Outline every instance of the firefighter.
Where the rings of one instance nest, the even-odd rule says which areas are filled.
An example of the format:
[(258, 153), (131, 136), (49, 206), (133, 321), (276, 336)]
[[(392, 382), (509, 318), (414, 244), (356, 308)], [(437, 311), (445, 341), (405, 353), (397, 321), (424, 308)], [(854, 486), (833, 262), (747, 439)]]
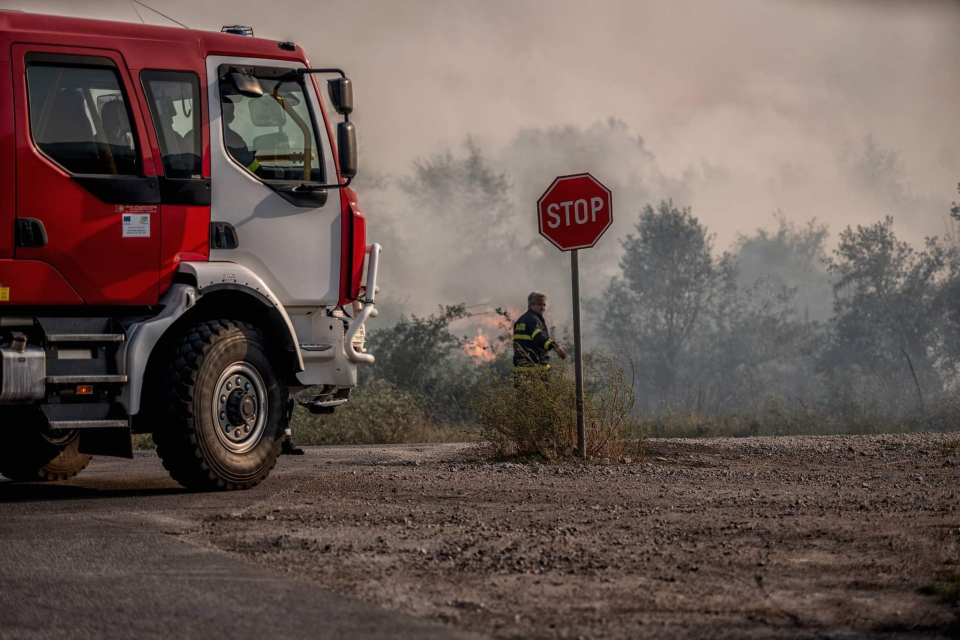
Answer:
[(288, 397), (286, 411), (286, 424), (283, 445), (282, 443), (281, 455), (304, 455), (304, 450), (294, 444), (291, 425), (293, 412), (296, 405), (296, 398), (292, 395)]
[(514, 350), (513, 366), (518, 381), (524, 377), (537, 374), (544, 376), (549, 370), (549, 351), (555, 351), (561, 359), (566, 359), (566, 354), (563, 348), (551, 339), (543, 315), (547, 306), (546, 294), (534, 291), (528, 295), (528, 310), (514, 324), (513, 344)]
[(284, 455), (304, 455), (305, 451), (301, 448), (294, 445), (291, 426), (288, 424), (285, 430), (285, 438), (282, 446), (281, 453)]
[(250, 151), (243, 137), (229, 126), (235, 118), (235, 105), (233, 101), (227, 98), (223, 100), (221, 105), (224, 121), (224, 143), (230, 155), (239, 163), (252, 173), (256, 174), (261, 166), (254, 153)]

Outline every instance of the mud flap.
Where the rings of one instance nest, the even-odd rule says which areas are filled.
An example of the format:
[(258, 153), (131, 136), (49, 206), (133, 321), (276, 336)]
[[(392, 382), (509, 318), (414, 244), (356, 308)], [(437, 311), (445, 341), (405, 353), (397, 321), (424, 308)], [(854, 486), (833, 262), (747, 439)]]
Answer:
[(83, 454), (129, 458), (133, 458), (132, 433), (129, 417), (120, 404), (92, 403), (88, 404), (60, 404), (40, 405), (47, 420), (48, 428), (57, 429), (62, 433), (76, 429), (79, 433), (78, 452)]
[(83, 454), (105, 456), (120, 457), (129, 459), (133, 457), (132, 433), (129, 427), (122, 428), (102, 428), (85, 430), (81, 431), (78, 447), (78, 451)]

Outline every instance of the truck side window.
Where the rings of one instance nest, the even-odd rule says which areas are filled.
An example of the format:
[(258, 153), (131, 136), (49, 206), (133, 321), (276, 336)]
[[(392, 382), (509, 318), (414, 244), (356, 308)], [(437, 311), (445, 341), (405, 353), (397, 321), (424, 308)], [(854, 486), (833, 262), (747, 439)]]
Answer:
[(141, 73), (141, 79), (161, 150), (164, 173), (167, 178), (201, 178), (201, 152), (199, 86), (199, 78), (195, 73), (187, 72), (146, 70)]
[(229, 154), (237, 163), (264, 180), (276, 180), (324, 182), (325, 176), (322, 161), (322, 149), (317, 136), (314, 118), (301, 79), (258, 78), (263, 91), (263, 96), (253, 97), (239, 95), (226, 83), (220, 84), (224, 143)]
[(127, 104), (116, 70), (107, 68), (42, 64), (31, 64), (26, 69), (31, 133), (34, 142), (42, 153), (69, 172), (79, 174), (140, 175), (140, 170), (136, 139), (131, 123)]

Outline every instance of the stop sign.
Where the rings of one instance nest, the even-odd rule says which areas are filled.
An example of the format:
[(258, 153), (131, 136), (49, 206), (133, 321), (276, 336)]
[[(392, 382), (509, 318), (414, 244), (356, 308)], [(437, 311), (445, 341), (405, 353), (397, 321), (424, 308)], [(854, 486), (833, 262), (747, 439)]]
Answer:
[(539, 232), (559, 249), (565, 251), (593, 247), (605, 231), (612, 223), (612, 198), (610, 190), (588, 173), (558, 176), (537, 202), (538, 214)]

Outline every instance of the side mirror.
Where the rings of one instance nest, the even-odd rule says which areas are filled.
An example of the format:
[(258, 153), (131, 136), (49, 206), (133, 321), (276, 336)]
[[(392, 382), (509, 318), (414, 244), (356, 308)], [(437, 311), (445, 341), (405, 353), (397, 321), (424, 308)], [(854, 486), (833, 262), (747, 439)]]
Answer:
[(347, 178), (352, 178), (356, 176), (358, 171), (358, 155), (355, 128), (353, 122), (342, 122), (338, 124), (337, 135), (337, 141), (340, 172), (341, 176)]
[(263, 90), (259, 82), (254, 76), (238, 72), (232, 72), (227, 75), (227, 78), (232, 87), (241, 95), (248, 97), (261, 97), (263, 94)]
[(353, 112), (353, 97), (352, 84), (349, 78), (342, 77), (328, 80), (328, 92), (334, 107), (339, 114), (348, 115)]
[(349, 120), (349, 115), (353, 110), (353, 97), (352, 84), (342, 69), (334, 68), (316, 68), (314, 69), (298, 69), (297, 73), (301, 75), (323, 73), (339, 74), (339, 78), (328, 80), (328, 91), (331, 102), (337, 112), (344, 116), (345, 121), (338, 124), (337, 133), (338, 160), (341, 177), (348, 181), (332, 185), (323, 185), (332, 188), (342, 188), (348, 185), (358, 172), (358, 154), (355, 127)]

